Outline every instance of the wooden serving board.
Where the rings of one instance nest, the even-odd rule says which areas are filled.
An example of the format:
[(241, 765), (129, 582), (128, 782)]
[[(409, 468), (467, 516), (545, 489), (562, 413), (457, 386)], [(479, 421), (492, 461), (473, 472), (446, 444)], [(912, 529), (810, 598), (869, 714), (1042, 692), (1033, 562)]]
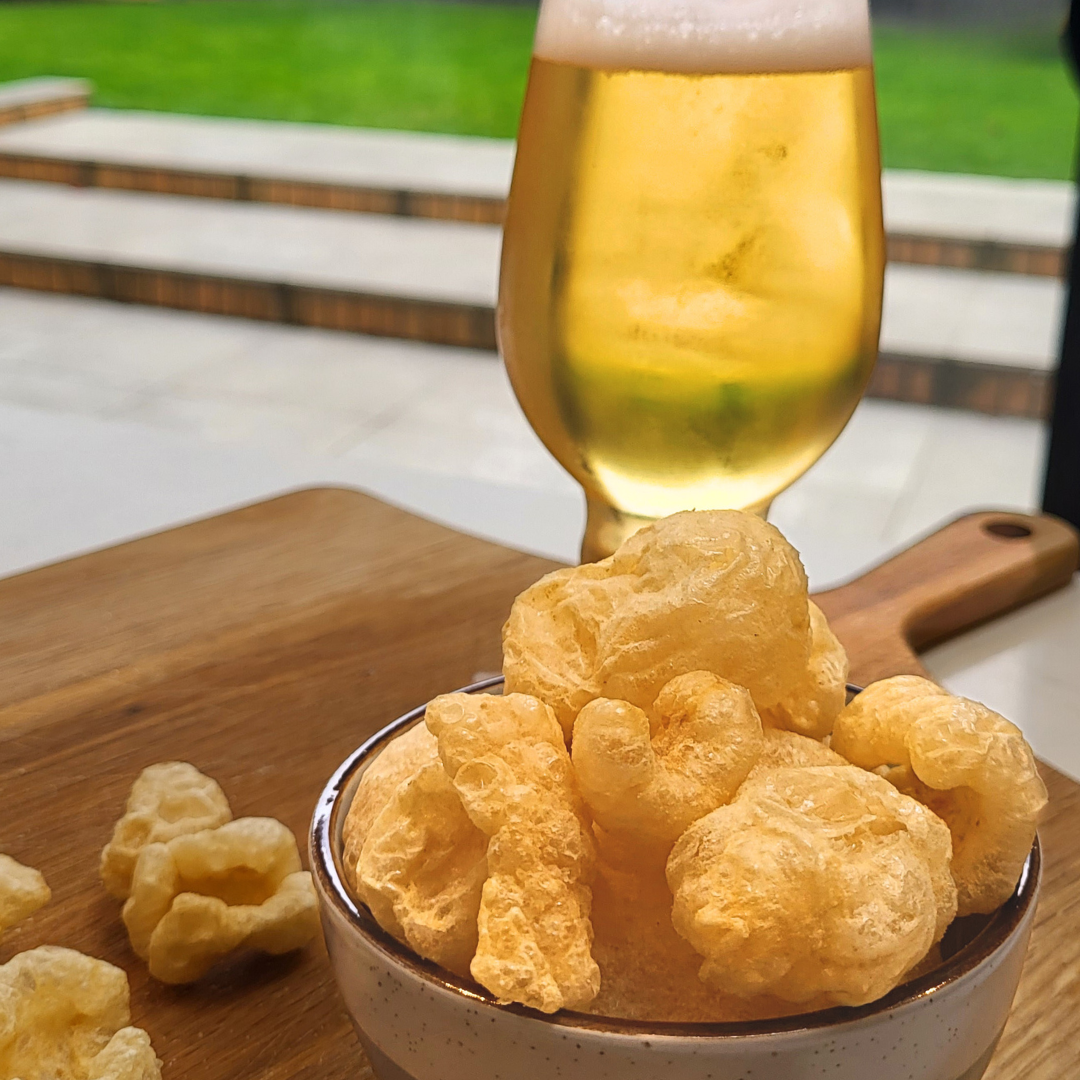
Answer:
[[(372, 732), (413, 705), (500, 667), (499, 630), (514, 596), (555, 564), (466, 537), (350, 491), (312, 490), (291, 495), (0, 582), (0, 850), (42, 870), (53, 888), (53, 902), (0, 941), (0, 963), (23, 949), (49, 943), (73, 947), (122, 966), (131, 976), (133, 1021), (149, 1030), (169, 1080), (343, 1080), (371, 1075), (336, 992), (321, 943), (285, 959), (243, 958), (198, 984), (173, 989), (153, 982), (127, 945), (117, 906), (97, 881), (97, 859), (136, 775), (151, 762), (186, 759), (221, 781), (237, 815), (272, 815), (288, 823), (303, 845), (315, 800), (336, 765)], [(1075, 534), (1051, 519), (993, 515), (961, 521), (852, 586), (819, 597), (852, 655), (854, 679), (918, 669), (907, 641), (924, 644), (1062, 585), (1078, 564)], [(1080, 786), (1047, 768), (1052, 803), (1043, 830), (1047, 870), (1040, 916), (1014, 1015), (989, 1075), (994, 1080), (1055, 1080), (1076, 1073), (1080, 1054)], [(985, 531), (994, 522), (1031, 532), (1013, 539)]]

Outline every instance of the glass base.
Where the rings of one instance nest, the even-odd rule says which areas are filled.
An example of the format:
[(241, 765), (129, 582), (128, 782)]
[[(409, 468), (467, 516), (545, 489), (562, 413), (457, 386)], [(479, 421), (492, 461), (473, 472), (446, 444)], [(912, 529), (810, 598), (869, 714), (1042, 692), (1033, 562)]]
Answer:
[(641, 529), (652, 523), (654, 519), (627, 514), (591, 496), (587, 496), (587, 522), (581, 550), (581, 563), (596, 562), (608, 557), (627, 539)]
[[(587, 522), (581, 550), (581, 563), (599, 561), (612, 555), (622, 543), (641, 529), (651, 524), (658, 519), (626, 513), (591, 495), (587, 495)], [(767, 519), (772, 499), (743, 509)]]

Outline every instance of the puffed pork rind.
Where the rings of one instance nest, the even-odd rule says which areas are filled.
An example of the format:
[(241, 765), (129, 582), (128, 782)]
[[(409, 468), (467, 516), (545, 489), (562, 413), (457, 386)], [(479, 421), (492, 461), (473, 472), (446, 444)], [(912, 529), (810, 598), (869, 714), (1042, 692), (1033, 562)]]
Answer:
[(762, 715), (762, 721), (768, 726), (789, 730), (814, 739), (821, 739), (829, 735), (846, 702), (846, 688), (849, 672), (849, 662), (845, 649), (833, 633), (823, 612), (810, 600), (809, 605), (811, 636), (809, 661), (798, 684), (774, 706)]
[(850, 763), (824, 743), (788, 730), (766, 727), (763, 732), (762, 750), (747, 779), (747, 783), (757, 780), (765, 773), (782, 768), (800, 768), (824, 766), (844, 766)]
[[(467, 976), (478, 944), (478, 921), (482, 890), (486, 879), (488, 836), (472, 823), (451, 780), (437, 757), (400, 783), (368, 829), (356, 869), (357, 890), (382, 928), (423, 956), (456, 973)], [(436, 739), (421, 725), (425, 735), (437, 747)]]
[(926, 680), (905, 676), (876, 683), (855, 698), (838, 719), (831, 745), (855, 764), (879, 771), (900, 789), (928, 806), (949, 824), (953, 839), (952, 873), (959, 891), (959, 915), (988, 914), (1011, 897), (1034, 840), (1039, 817), (1048, 798), (1030, 747), (1017, 727), (979, 703), (953, 696)]
[(91, 1061), (86, 1080), (161, 1080), (161, 1063), (154, 1052), (148, 1034), (140, 1028), (128, 1027), (117, 1032), (103, 1050)]
[(241, 818), (214, 829), (176, 837), (167, 843), (146, 845), (139, 856), (123, 916), (134, 952), (147, 961), (151, 975), (163, 982), (176, 984), (194, 981), (232, 951), (245, 948), (277, 955), (303, 947), (319, 933), (317, 901), (309, 872), (302, 872), (295, 837), (284, 824), (269, 818)]
[(675, 678), (662, 689), (649, 714), (627, 702), (597, 698), (579, 713), (573, 729), (572, 758), (578, 785), (596, 824), (616, 840), (628, 840), (667, 851), (690, 824), (732, 798), (760, 756), (764, 742), (761, 721), (748, 691), (708, 672), (693, 672)]
[(800, 1011), (801, 1007), (766, 996), (743, 999), (719, 993), (699, 979), (702, 958), (675, 930), (671, 920), (672, 895), (665, 879), (663, 865), (616, 867), (604, 861), (602, 848), (592, 889), (593, 955), (601, 970), (601, 987), (589, 1011), (602, 1016), (634, 1020), (689, 1023), (746, 1021), (781, 1016)]
[(350, 887), (357, 888), (356, 869), (367, 836), (375, 820), (403, 782), (418, 773), (424, 766), (438, 761), (437, 741), (421, 722), (392, 740), (378, 755), (363, 773), (343, 826), (343, 860), (346, 877)]
[(46, 1080), (161, 1080), (160, 1065), (144, 1031), (129, 1027), (130, 1013), (127, 974), (112, 965), (66, 948), (44, 946), (20, 953), (0, 968), (0, 1076)]
[(830, 746), (847, 760), (860, 767), (870, 769), (907, 763), (906, 735), (911, 725), (921, 712), (927, 699), (938, 697), (949, 698), (948, 691), (929, 680), (920, 676), (904, 675), (878, 681), (865, 688), (841, 713), (830, 740)]
[(487, 870), (478, 917), (478, 948), (470, 966), (472, 977), (504, 1002), (516, 1001), (548, 1013), (564, 1008), (585, 1008), (599, 990), (599, 970), (591, 955), (590, 887), (596, 857), (588, 817), (576, 786), (561, 727), (550, 708), (539, 700), (523, 695), (506, 696), (454, 694), (438, 698), (427, 707), (426, 723), (439, 742), (440, 757), (472, 823), (488, 837)]
[(678, 675), (707, 670), (749, 690), (760, 712), (777, 704), (798, 686), (810, 659), (810, 629), (806, 577), (796, 552), (776, 529), (755, 515), (735, 510), (675, 514), (640, 531), (603, 562), (558, 571), (545, 577), (517, 597), (503, 631), (505, 690), (532, 695), (552, 706), (569, 740), (577, 713), (595, 698), (622, 700), (648, 711), (665, 684)]
[(51, 900), (51, 891), (43, 875), (36, 869), (23, 865), (8, 855), (0, 854), (0, 938), (8, 930), (28, 917)]
[(933, 813), (877, 776), (847, 765), (772, 770), (743, 788), (737, 799), (692, 825), (674, 847), (667, 865), (667, 880), (674, 896), (673, 922), (676, 929), (704, 958), (700, 978), (721, 992), (749, 999), (767, 993), (793, 1003), (860, 1005), (876, 1000), (896, 986), (942, 935), (955, 914), (956, 895), (949, 871), (951, 844), (948, 828)]
[(101, 880), (111, 895), (120, 900), (126, 899), (130, 892), (132, 875), (140, 852), (146, 844), (167, 842), (177, 836), (217, 827), (231, 820), (232, 813), (227, 799), (217, 782), (186, 762), (168, 762), (148, 766), (135, 781), (126, 804), (125, 813), (117, 822), (111, 839), (102, 852), (100, 867)]

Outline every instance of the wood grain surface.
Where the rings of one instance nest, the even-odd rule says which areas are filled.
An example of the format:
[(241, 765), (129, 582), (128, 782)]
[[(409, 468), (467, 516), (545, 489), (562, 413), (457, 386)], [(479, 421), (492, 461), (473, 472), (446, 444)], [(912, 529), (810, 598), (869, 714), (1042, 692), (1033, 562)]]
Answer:
[(1073, 528), (1054, 517), (985, 512), (964, 516), (851, 583), (814, 597), (851, 656), (851, 679), (860, 686), (896, 674), (926, 674), (916, 654), (956, 634), (1067, 585), (1080, 563), (1080, 542)]
[[(127, 945), (117, 906), (97, 881), (97, 858), (137, 773), (152, 761), (188, 759), (222, 782), (237, 815), (266, 814), (283, 819), (303, 840), (318, 792), (331, 772), (365, 737), (411, 706), (499, 667), (499, 630), (514, 596), (554, 564), (454, 533), (351, 491), (319, 490), (299, 493), (0, 582), (0, 849), (43, 870), (54, 891), (53, 902), (0, 941), (0, 961), (44, 942), (77, 948), (122, 966), (130, 975), (134, 1021), (150, 1031), (168, 1080), (342, 1079), (372, 1076), (337, 996), (321, 944), (286, 958), (241, 958), (194, 986), (173, 989), (153, 982)], [(1048, 871), (1039, 920), (1014, 1015), (988, 1076), (995, 1080), (1054, 1080), (1076, 1073), (1080, 1043), (1080, 786), (1047, 769), (1053, 799), (1043, 832)], [(954, 591), (946, 607), (953, 629), (1053, 587), (1068, 556), (1068, 532), (1046, 538), (1039, 519), (1026, 547), (992, 545), (973, 588), (980, 601), (966, 609)], [(883, 631), (864, 655), (850, 633), (858, 626), (854, 585), (828, 596), (858, 676), (887, 670)], [(899, 610), (927, 612), (927, 598), (905, 608), (896, 565), (871, 590), (894, 620)], [(971, 551), (951, 564), (938, 540), (938, 591), (954, 578), (946, 568), (971, 564)], [(904, 651), (893, 657), (900, 671), (918, 662)]]
[[(919, 651), (1068, 584), (1080, 561), (1080, 544), (1073, 528), (1052, 517), (986, 512), (965, 516), (851, 583), (815, 597), (850, 656), (852, 680), (860, 686), (894, 674), (928, 674), (916, 656)], [(1048, 766), (1040, 764), (1051, 798), (1040, 829), (1044, 858), (1044, 880), (1035, 927), (1021, 983), (1005, 1033), (984, 1080), (1062, 1080), (1080, 1076), (1080, 785)]]

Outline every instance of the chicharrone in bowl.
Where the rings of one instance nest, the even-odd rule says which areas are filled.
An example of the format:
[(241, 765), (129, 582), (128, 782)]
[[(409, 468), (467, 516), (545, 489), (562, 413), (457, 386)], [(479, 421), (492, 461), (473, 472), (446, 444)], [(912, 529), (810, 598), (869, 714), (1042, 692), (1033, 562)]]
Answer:
[[(332, 969), (363, 1045), (380, 1080), (668, 1080), (978, 1080), (986, 1070), (1009, 1013), (1020, 976), (1035, 913), (1041, 875), (1040, 847), (1036, 839), (1013, 897), (993, 915), (956, 920), (942, 944), (944, 963), (869, 1005), (747, 1023), (676, 1023), (633, 1021), (563, 1011), (549, 1016), (518, 1005), (501, 1005), (481, 987), (420, 958), (383, 931), (346, 885), (342, 867), (342, 827), (362, 772), (392, 738), (424, 719), (423, 706), (391, 723), (347, 758), (325, 787), (315, 812), (310, 837), (310, 857)], [(467, 692), (499, 692), (501, 678), (468, 687)]]

